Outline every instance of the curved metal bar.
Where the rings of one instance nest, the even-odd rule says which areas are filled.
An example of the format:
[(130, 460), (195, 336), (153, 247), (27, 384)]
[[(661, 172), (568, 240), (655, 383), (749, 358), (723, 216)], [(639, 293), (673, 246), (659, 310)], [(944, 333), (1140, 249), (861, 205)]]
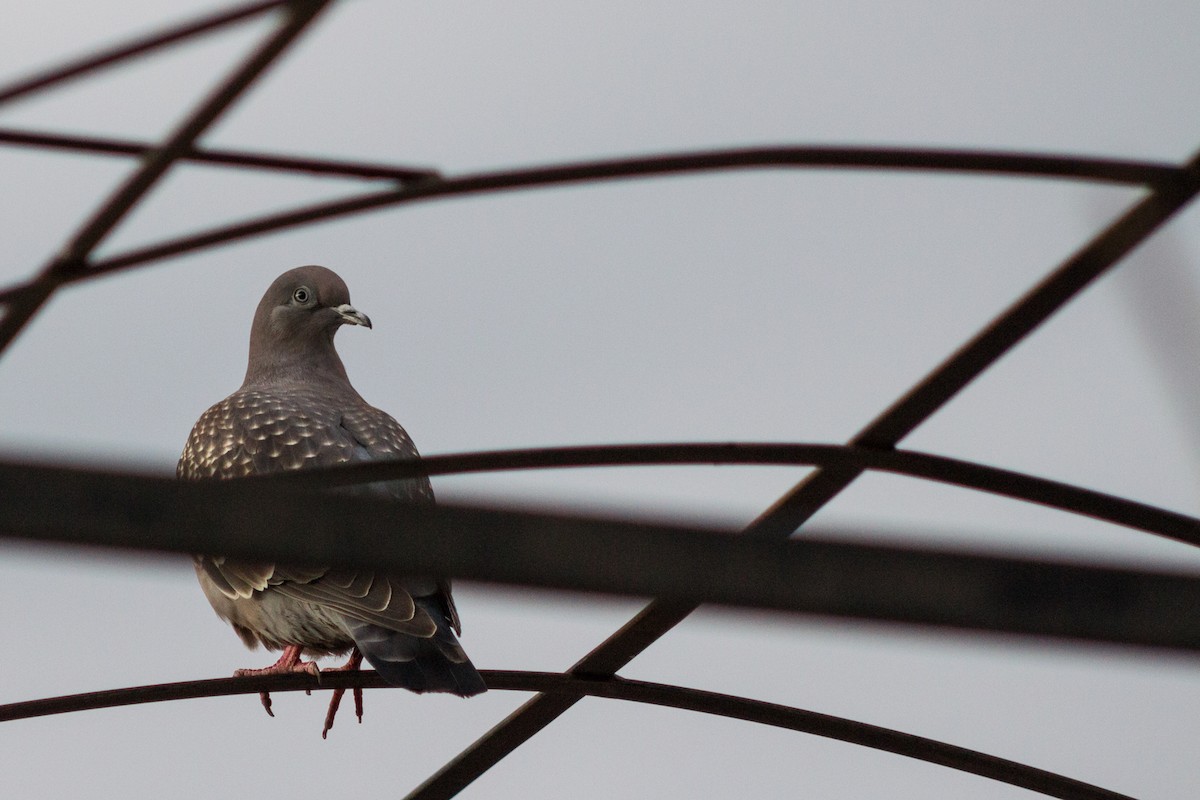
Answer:
[(70, 62), (44, 71), (0, 88), (0, 105), (66, 81), (205, 33), (211, 32), (259, 15), (286, 4), (289, 0), (261, 0), (188, 22)]
[[(665, 684), (615, 678), (591, 679), (560, 673), (495, 670), (481, 670), (489, 689), (605, 698), (680, 709), (788, 729), (871, 748), (970, 773), (1063, 800), (1133, 800), (1129, 796), (1006, 759), (916, 735), (835, 716), (747, 698)], [(357, 672), (323, 673), (318, 679), (305, 675), (283, 675), (203, 680), (116, 689), (0, 705), (0, 722), (57, 714), (166, 701), (269, 692), (346, 688), (388, 688), (373, 670)]]
[[(1015, 153), (998, 153), (919, 149), (855, 148), (797, 145), (722, 151), (698, 151), (644, 157), (660, 161), (680, 161), (699, 158), (721, 158), (730, 163), (739, 156), (751, 161), (770, 158), (778, 166), (805, 166), (795, 161), (803, 158), (811, 167), (901, 169), (973, 172), (1052, 179), (1069, 179), (1138, 186), (1165, 185), (1180, 178), (1179, 166), (1165, 162)], [(441, 176), (437, 170), (341, 160), (307, 159), (237, 151), (197, 149), (180, 159), (229, 166), (242, 166), (369, 178), (408, 180)], [(155, 148), (151, 142), (0, 128), (0, 144), (116, 156), (141, 157)], [(593, 167), (613, 161), (577, 165), (581, 167)], [(726, 169), (737, 166), (726, 162)]]
[(866, 446), (795, 443), (658, 443), (541, 448), (439, 455), (415, 461), (374, 462), (254, 478), (266, 482), (347, 485), (413, 477), (518, 470), (624, 466), (751, 465), (846, 467), (889, 472), (999, 495), (1140, 530), (1200, 547), (1200, 518), (1073, 485), (982, 464), (915, 451), (871, 448)]
[(402, 187), (304, 207), (213, 228), (122, 253), (97, 261), (74, 279), (111, 272), (251, 237), (394, 205), (477, 194), (587, 182), (722, 170), (761, 168), (846, 168), (954, 172), (1144, 184), (1159, 188), (1188, 183), (1190, 172), (1175, 166), (1071, 157), (920, 149), (817, 147), (763, 147), (616, 159), (446, 177), (417, 182)]

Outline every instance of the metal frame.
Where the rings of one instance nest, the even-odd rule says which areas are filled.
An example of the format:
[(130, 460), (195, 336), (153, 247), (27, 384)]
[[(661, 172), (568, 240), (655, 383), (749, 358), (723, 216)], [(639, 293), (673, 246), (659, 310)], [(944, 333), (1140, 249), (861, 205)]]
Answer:
[[(359, 514), (369, 532), (403, 521), (430, 572), (534, 585), (657, 596), (654, 601), (562, 675), (486, 672), (490, 686), (540, 692), (413, 791), (409, 798), (450, 798), (586, 695), (659, 703), (802, 730), (910, 755), (1064, 798), (1113, 798), (1121, 795), (983, 754), (804, 711), (676, 687), (622, 680), (615, 673), (706, 601), (985, 630), (1200, 650), (1200, 625), (1171, 610), (1197, 607), (1200, 579), (1128, 570), (1110, 570), (815, 540), (786, 541), (806, 521), (867, 469), (882, 469), (1035, 502), (1200, 545), (1200, 519), (1072, 486), (968, 462), (895, 449), (902, 439), (993, 363), (1155, 231), (1200, 192), (1200, 156), (1181, 165), (1031, 154), (871, 148), (783, 147), (672, 154), (453, 176), (430, 169), (198, 148), (205, 132), (317, 18), (329, 0), (251, 3), (142, 38), (0, 89), (0, 104), (246, 20), (274, 14), (278, 25), (159, 143), (0, 129), (0, 144), (139, 159), (140, 164), (32, 280), (1, 290), (0, 352), (7, 348), (54, 291), (69, 284), (247, 238), (390, 206), (473, 194), (710, 170), (801, 168), (945, 171), (1117, 183), (1145, 187), (1145, 195), (844, 445), (658, 445), (468, 454), (279, 480), (245, 481), (235, 486), (187, 486), (143, 476), (0, 463), (0, 496), (22, 496), (21, 508), (0, 504), (2, 535), (115, 546), (267, 555), (283, 560), (386, 560), (387, 537), (365, 535), (334, 550), (317, 521), (331, 509), (319, 496), (300, 504), (296, 480), (344, 483), (400, 474), (632, 464), (733, 463), (809, 464), (818, 467), (738, 535), (629, 522), (463, 508), (412, 509), (339, 501), (338, 515)], [(228, 168), (281, 171), (388, 182), (356, 196), (240, 221), (97, 259), (94, 250), (173, 165), (183, 161)], [(0, 720), (126, 703), (240, 692), (312, 688), (303, 677), (282, 676), (148, 687), (0, 706)], [(276, 509), (289, 537), (238, 538), (247, 506)], [(902, 579), (932, 569), (947, 579), (905, 594)], [(335, 679), (378, 685), (372, 673)]]

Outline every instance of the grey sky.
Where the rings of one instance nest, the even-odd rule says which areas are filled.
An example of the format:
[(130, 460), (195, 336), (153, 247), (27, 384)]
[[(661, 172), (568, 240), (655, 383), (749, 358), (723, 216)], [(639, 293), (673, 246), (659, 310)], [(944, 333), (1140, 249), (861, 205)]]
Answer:
[[(62, 291), (0, 361), (0, 455), (171, 471), (193, 420), (241, 382), (251, 313), (267, 284), (287, 267), (318, 262), (339, 271), (376, 330), (341, 332), (338, 346), (359, 392), (399, 418), (425, 453), (537, 445), (672, 440), (844, 441), (1136, 197), (1137, 191), (1045, 181), (829, 171), (761, 171), (532, 191), (394, 209), (231, 246)], [(1200, 145), (1200, 7), (1193, 3), (769, 3), (441, 4), (360, 0), (339, 4), (203, 141), (207, 144), (435, 166), (449, 172), (670, 150), (776, 143), (923, 145), (1065, 152), (1182, 162)], [(705, 609), (653, 647), (621, 674), (767, 699), (949, 740), (1144, 798), (1187, 797), (1199, 780), (1200, 672), (1194, 660)], [(317, 795), (350, 790), (403, 794), (525, 699), (496, 691), (472, 701), (369, 691), (364, 726), (343, 722), (321, 742), (324, 697), (280, 696), (270, 720), (251, 697), (171, 703), (0, 725), (0, 794), (110, 798), (159, 794), (187, 798), (244, 792)], [(1189, 208), (1162, 232), (1171, 245), (1138, 251), (905, 440), (907, 446), (1030, 472), (1197, 514), (1200, 476), (1178, 383), (1165, 380), (1132, 297), (1165, 267), (1190, 277), (1200, 248), (1198, 213)], [(1030, 795), (972, 776), (802, 735), (671, 711), (586, 700), (467, 790), (463, 798), (662, 796), (672, 797), (1015, 798)], [(0, 701), (216, 676), (260, 663), (210, 611), (185, 561), (134, 561), (4, 545), (0, 559), (0, 626), (9, 642)], [(1084, 560), (1200, 569), (1200, 557), (1182, 546), (1062, 514), (896, 477), (866, 475), (814, 521), (905, 531), (905, 536), (1009, 552), (1066, 553)], [(744, 524), (804, 475), (799, 470), (684, 468), (437, 479), (441, 499), (495, 498)], [(145, 138), (161, 135), (268, 27), (258, 24), (0, 109), (0, 125)], [(461, 586), (464, 644), (480, 668), (564, 669), (642, 604)], [(32, 274), (131, 167), (123, 161), (0, 149), (4, 285)], [(101, 249), (110, 253), (187, 230), (353, 190), (355, 184), (178, 167)], [(0, 32), (0, 78), (11, 78), (212, 6), (196, 3), (41, 1), (8, 14)], [(1159, 321), (1168, 338), (1195, 337), (1176, 316)]]

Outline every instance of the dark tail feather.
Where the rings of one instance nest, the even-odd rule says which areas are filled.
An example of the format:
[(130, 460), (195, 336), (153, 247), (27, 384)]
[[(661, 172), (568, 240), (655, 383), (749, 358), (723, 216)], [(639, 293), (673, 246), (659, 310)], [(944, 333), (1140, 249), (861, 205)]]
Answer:
[(363, 622), (347, 619), (348, 626), (357, 646), (365, 658), (389, 684), (405, 688), (417, 693), (444, 692), (466, 697), (486, 692), (486, 684), (459, 644), (447, 621), (439, 621), (437, 632), (430, 638), (415, 637)]

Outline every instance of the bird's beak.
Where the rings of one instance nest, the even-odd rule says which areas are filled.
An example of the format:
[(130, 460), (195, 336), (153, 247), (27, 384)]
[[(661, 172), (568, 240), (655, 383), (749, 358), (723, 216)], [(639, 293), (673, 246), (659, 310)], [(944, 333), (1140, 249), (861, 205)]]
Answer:
[(345, 323), (364, 326), (371, 330), (372, 324), (369, 318), (349, 304), (343, 304), (338, 306), (334, 309), (339, 315), (342, 321)]

